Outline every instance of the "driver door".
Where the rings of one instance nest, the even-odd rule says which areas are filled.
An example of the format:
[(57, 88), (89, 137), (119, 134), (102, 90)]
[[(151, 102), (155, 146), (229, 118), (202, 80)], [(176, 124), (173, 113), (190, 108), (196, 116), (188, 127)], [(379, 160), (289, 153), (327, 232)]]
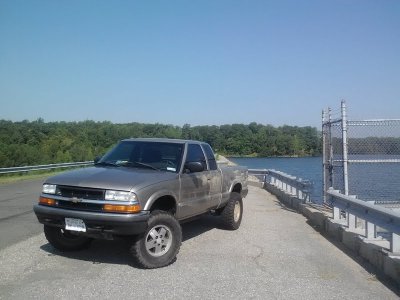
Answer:
[(184, 169), (183, 173), (180, 176), (181, 185), (180, 194), (180, 218), (185, 218), (196, 215), (207, 211), (210, 191), (210, 185), (207, 177), (208, 173), (206, 159), (200, 144), (188, 144), (187, 153), (185, 163), (190, 162), (201, 162), (203, 166), (204, 170), (200, 172), (195, 172), (191, 173)]

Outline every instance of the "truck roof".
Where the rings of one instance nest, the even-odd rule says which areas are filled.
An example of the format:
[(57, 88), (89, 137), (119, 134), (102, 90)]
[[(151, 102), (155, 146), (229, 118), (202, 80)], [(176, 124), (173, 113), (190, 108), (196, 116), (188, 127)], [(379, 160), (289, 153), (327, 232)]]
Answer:
[(154, 142), (173, 143), (181, 143), (179, 144), (186, 143), (201, 144), (205, 144), (205, 142), (203, 142), (195, 140), (174, 139), (166, 138), (127, 138), (129, 139), (124, 139), (121, 141), (141, 141)]

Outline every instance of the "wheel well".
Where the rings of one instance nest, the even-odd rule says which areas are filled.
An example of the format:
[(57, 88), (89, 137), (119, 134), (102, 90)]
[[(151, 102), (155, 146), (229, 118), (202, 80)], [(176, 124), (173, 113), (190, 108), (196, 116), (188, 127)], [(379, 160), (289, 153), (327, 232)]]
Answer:
[(173, 197), (169, 196), (165, 196), (158, 198), (152, 205), (149, 211), (160, 210), (170, 212), (170, 213), (175, 214), (176, 212), (176, 205), (175, 200)]
[(242, 193), (241, 192), (242, 188), (241, 184), (237, 183), (238, 184), (235, 184), (232, 190), (232, 192)]

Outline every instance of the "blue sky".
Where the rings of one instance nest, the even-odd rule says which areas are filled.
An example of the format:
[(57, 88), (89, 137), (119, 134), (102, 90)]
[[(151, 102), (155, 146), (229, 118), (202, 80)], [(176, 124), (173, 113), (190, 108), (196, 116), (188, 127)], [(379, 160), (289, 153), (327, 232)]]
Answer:
[(182, 125), (186, 123), (194, 125), (244, 123), (256, 122), (275, 125), (320, 126), (321, 110), (329, 106), (338, 110), (341, 99), (346, 99), (352, 119), (388, 118), (400, 118), (400, 0), (373, 1), (362, 0), (334, 1), (217, 1), (36, 1), (0, 0), (0, 119), (19, 121), (24, 119), (33, 120), (41, 117), (48, 121), (108, 120), (117, 123), (138, 122)]

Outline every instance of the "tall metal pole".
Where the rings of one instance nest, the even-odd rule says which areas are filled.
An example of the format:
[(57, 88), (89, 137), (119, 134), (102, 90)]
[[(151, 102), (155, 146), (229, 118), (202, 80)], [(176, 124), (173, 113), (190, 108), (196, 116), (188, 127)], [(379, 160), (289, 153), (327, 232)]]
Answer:
[(343, 173), (344, 189), (344, 193), (345, 195), (349, 195), (348, 179), (348, 150), (347, 129), (347, 120), (346, 105), (344, 100), (342, 100), (341, 103), (342, 126), (342, 135), (343, 155)]
[(332, 134), (332, 110), (329, 106), (328, 111), (328, 118), (329, 122), (328, 133), (329, 144), (328, 165), (328, 178), (327, 183), (329, 179), (329, 182), (327, 188), (332, 187), (334, 186), (334, 182), (333, 173), (334, 169), (333, 168), (333, 153)]
[(322, 110), (322, 148), (323, 160), (322, 164), (323, 170), (323, 202), (326, 203), (327, 197), (327, 192), (326, 194), (327, 188), (327, 174), (326, 170), (327, 166), (326, 147), (326, 131), (325, 126), (326, 128), (325, 121), (325, 110)]

